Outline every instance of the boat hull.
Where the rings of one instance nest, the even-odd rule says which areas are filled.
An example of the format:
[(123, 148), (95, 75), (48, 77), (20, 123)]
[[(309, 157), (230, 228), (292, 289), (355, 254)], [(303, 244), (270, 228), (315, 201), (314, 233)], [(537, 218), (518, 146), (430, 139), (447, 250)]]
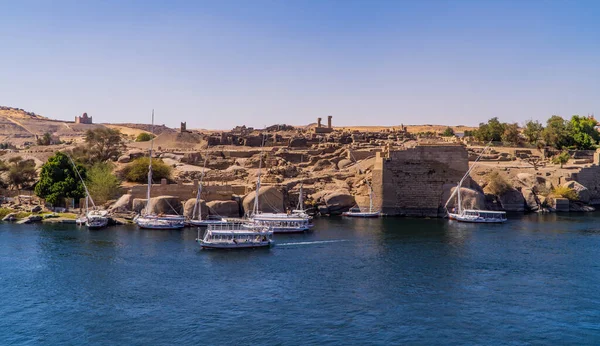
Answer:
[(199, 241), (201, 247), (205, 249), (239, 249), (262, 248), (267, 248), (273, 245), (271, 241), (264, 242), (242, 242), (234, 243), (230, 242), (224, 243), (218, 243)]
[(503, 223), (507, 221), (507, 219), (488, 218), (474, 217), (466, 216), (458, 214), (451, 214), (453, 213), (449, 214), (449, 219), (452, 220), (460, 222), (471, 223)]
[(380, 213), (378, 212), (345, 212), (341, 215), (348, 217), (363, 218), (376, 218), (380, 216)]
[(207, 227), (210, 225), (226, 224), (228, 222), (224, 220), (188, 220), (187, 222), (190, 226), (201, 227)]

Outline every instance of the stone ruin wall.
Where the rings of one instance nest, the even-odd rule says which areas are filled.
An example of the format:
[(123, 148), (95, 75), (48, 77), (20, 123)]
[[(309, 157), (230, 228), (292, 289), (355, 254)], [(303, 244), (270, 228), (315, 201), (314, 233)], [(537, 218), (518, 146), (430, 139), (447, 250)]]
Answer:
[[(196, 181), (194, 184), (167, 184), (165, 180), (159, 184), (152, 184), (151, 197), (166, 196), (173, 196), (178, 198), (182, 201), (197, 197), (196, 196), (198, 186)], [(207, 202), (218, 200), (232, 200), (235, 191), (231, 185), (204, 185), (201, 198)], [(137, 198), (146, 199), (147, 185), (142, 185), (132, 186), (130, 192), (133, 198)]]
[(442, 197), (444, 184), (456, 184), (463, 176), (468, 169), (468, 155), (464, 145), (422, 145), (411, 148), (405, 150), (377, 153), (373, 174), (374, 207), (389, 215), (394, 215), (428, 217), (441, 217), (443, 205)]

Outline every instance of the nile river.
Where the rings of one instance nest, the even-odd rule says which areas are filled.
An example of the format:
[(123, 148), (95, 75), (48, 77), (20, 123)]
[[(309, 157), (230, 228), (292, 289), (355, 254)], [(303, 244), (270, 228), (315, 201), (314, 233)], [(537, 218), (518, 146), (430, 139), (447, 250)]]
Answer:
[(600, 214), (513, 216), (505, 225), (468, 225), (439, 220), (393, 218), (356, 220), (336, 218), (315, 220), (315, 232), (296, 235), (275, 235), (276, 246), (268, 250), (220, 251), (200, 250), (195, 240), (197, 231), (141, 231), (132, 226), (90, 231), (69, 225), (52, 226), (0, 224), (0, 344), (184, 345), (305, 344), (327, 345), (368, 344), (600, 344)]

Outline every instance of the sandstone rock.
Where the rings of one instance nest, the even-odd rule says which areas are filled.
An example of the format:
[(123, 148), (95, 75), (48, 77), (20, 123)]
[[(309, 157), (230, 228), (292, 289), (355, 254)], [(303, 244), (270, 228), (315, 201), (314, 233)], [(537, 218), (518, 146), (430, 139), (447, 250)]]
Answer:
[(172, 196), (160, 196), (151, 198), (148, 204), (148, 212), (154, 214), (177, 214), (182, 215), (183, 211), (182, 203), (180, 202), (179, 198)]
[(523, 172), (517, 174), (517, 178), (519, 182), (523, 184), (523, 186), (530, 188), (533, 188), (536, 184), (536, 179), (534, 175), (529, 173), (523, 173)]
[(16, 215), (16, 213), (10, 213), (6, 215), (2, 220), (3, 221), (9, 222), (13, 222), (17, 220)]
[(132, 209), (133, 199), (131, 194), (124, 194), (108, 209), (120, 212), (124, 212), (131, 211)]
[(240, 217), (240, 210), (238, 202), (232, 200), (227, 201), (213, 201), (206, 203), (208, 210), (210, 215), (215, 215), (225, 217)]
[(183, 157), (183, 155), (178, 155), (171, 153), (164, 153), (160, 155), (161, 160), (162, 159), (169, 159), (173, 160), (177, 162), (181, 162), (181, 160)]
[(570, 201), (569, 204), (569, 211), (572, 212), (590, 212), (595, 211), (595, 208), (591, 206), (586, 205), (582, 202)]
[(333, 163), (328, 159), (319, 159), (315, 164), (312, 169), (314, 171), (321, 171), (323, 170), (332, 168), (336, 166), (334, 163)]
[[(188, 218), (196, 218), (198, 213), (198, 210), (196, 211), (196, 215), (193, 215), (194, 208), (196, 201), (195, 197), (187, 200), (184, 204), (184, 210), (183, 215)], [(201, 210), (201, 216), (203, 219), (207, 217), (209, 213), (207, 205), (205, 201), (203, 200), (199, 201)]]
[(127, 155), (129, 155), (130, 159), (134, 159), (145, 156), (147, 154), (145, 151), (137, 149), (133, 149), (128, 151)]
[(503, 209), (510, 212), (520, 212), (524, 211), (525, 205), (525, 200), (521, 192), (513, 188), (512, 188), (503, 193), (502, 195), (498, 196)]
[(590, 202), (591, 197), (591, 193), (590, 192), (586, 187), (579, 183), (575, 181), (570, 181), (566, 183), (563, 185), (572, 189), (577, 193), (578, 199), (581, 202), (586, 204)]
[(30, 211), (33, 213), (38, 213), (42, 211), (44, 209), (40, 206), (39, 205), (32, 207)]
[(132, 202), (132, 211), (136, 212), (137, 213), (141, 213), (141, 211), (145, 208), (147, 203), (147, 199), (135, 198), (134, 198)]
[(338, 169), (342, 169), (347, 167), (351, 165), (352, 165), (352, 161), (351, 161), (347, 159), (341, 159), (337, 164)]
[(307, 146), (307, 142), (306, 138), (302, 137), (297, 137), (295, 138), (291, 138), (289, 142), (289, 147), (305, 147)]
[(125, 154), (126, 155), (121, 155), (117, 160), (117, 162), (122, 163), (126, 163), (130, 162), (131, 158), (130, 156)]
[[(485, 196), (482, 192), (472, 189), (464, 187), (461, 187), (460, 191), (461, 193), (461, 198), (462, 208), (467, 209), (477, 209), (482, 210), (486, 209)], [(446, 184), (443, 186), (442, 203), (442, 207), (454, 192), (456, 190), (457, 186), (453, 184)], [(447, 205), (448, 211), (456, 207), (457, 199), (456, 194), (450, 201)]]
[(523, 196), (525, 200), (525, 204), (528, 210), (533, 211), (538, 211), (540, 208), (541, 204), (535, 193), (534, 193), (532, 189), (528, 188), (523, 188), (522, 191)]
[[(271, 186), (262, 186), (259, 192), (259, 207), (260, 211), (265, 212), (281, 212), (285, 211), (284, 204), (284, 198), (283, 193), (276, 188)], [(254, 207), (254, 199), (256, 194), (255, 190), (244, 197), (243, 204), (243, 208), (245, 214), (252, 211)]]
[(317, 210), (320, 215), (328, 215), (329, 213), (329, 209), (324, 205), (320, 205)]
[(31, 215), (20, 221), (19, 222), (19, 223), (26, 224), (41, 222), (43, 219), (44, 218), (40, 215)]
[(341, 189), (336, 191), (331, 191), (323, 196), (324, 202), (328, 209), (328, 213), (332, 215), (338, 215), (348, 210), (356, 205), (355, 198), (346, 190)]

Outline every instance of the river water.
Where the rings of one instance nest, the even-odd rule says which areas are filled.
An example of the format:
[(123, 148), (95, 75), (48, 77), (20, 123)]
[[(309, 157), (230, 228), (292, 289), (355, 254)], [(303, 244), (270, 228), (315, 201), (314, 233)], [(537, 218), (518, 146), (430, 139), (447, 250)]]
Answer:
[(269, 250), (220, 251), (199, 249), (194, 228), (181, 231), (141, 231), (131, 225), (92, 232), (69, 225), (0, 225), (0, 344), (94, 344), (99, 345), (242, 344), (360, 344), (600, 344), (600, 214), (560, 215), (513, 216), (505, 225), (468, 225), (439, 220), (390, 218), (355, 220), (337, 218), (317, 219), (314, 233), (276, 236), (277, 245)]

